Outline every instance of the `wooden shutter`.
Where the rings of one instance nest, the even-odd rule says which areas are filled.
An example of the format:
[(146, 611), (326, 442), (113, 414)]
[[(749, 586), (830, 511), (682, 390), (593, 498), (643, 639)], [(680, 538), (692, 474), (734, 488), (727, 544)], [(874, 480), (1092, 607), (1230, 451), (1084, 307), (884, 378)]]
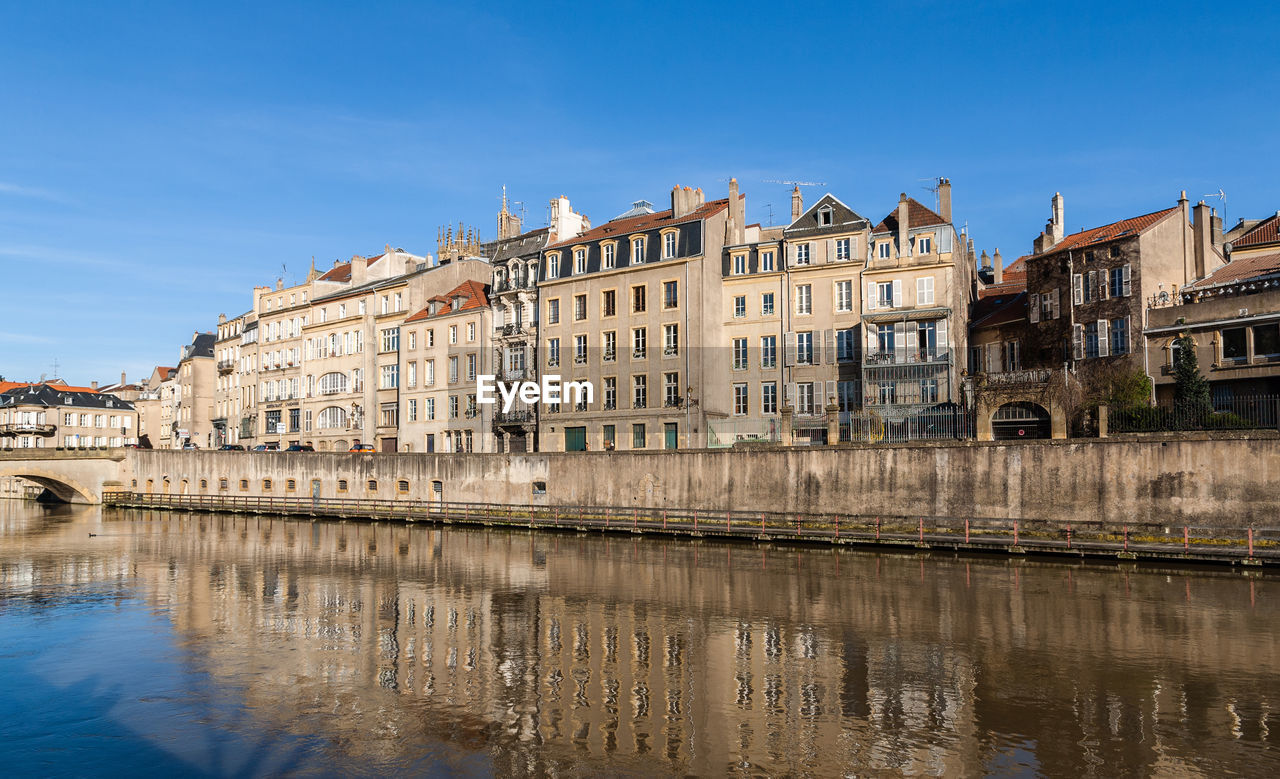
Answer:
[(1097, 292), (1097, 296), (1099, 300), (1106, 300), (1109, 296), (1109, 270), (1104, 270), (1099, 272), (1099, 282)]
[(1101, 319), (1097, 321), (1098, 349), (1098, 357), (1105, 357), (1109, 355), (1109, 322), (1105, 319)]
[(867, 310), (873, 310), (877, 308), (877, 284), (874, 282), (867, 282)]
[(1051, 297), (1051, 318), (1056, 320), (1056, 319), (1060, 318), (1060, 288), (1054, 288)]
[(796, 336), (796, 332), (786, 332), (784, 336), (784, 366), (790, 366), (795, 364), (797, 355)]
[(1073, 305), (1079, 305), (1083, 303), (1083, 279), (1082, 274), (1072, 274), (1072, 287)]
[(1131, 264), (1125, 264), (1122, 269), (1122, 295), (1126, 297), (1131, 295)]
[(1040, 306), (1038, 293), (1031, 293), (1029, 297), (1028, 309), (1029, 321), (1032, 323), (1038, 323), (1040, 319), (1040, 314), (1039, 310)]
[(948, 338), (948, 330), (947, 319), (944, 318), (937, 321), (936, 328), (936, 335), (938, 354), (941, 356), (950, 352)]
[(999, 372), (1000, 366), (1000, 345), (996, 343), (986, 345), (986, 360), (985, 371), (988, 373), (995, 373)]
[(894, 357), (895, 363), (901, 364), (905, 361), (906, 349), (906, 327), (904, 322), (896, 322), (894, 325)]
[(899, 278), (892, 281), (892, 286), (893, 308), (899, 308), (902, 306), (902, 282)]
[(790, 382), (785, 385), (785, 393), (784, 406), (794, 409), (797, 395), (797, 386), (795, 382)]
[(796, 250), (795, 244), (788, 243), (787, 246), (787, 251), (786, 255), (787, 259), (787, 267), (790, 268), (795, 266)]
[(826, 402), (829, 404), (836, 404), (838, 403), (836, 391), (836, 381), (832, 380), (828, 380), (826, 383)]
[(919, 346), (918, 327), (913, 323), (904, 323), (905, 337), (905, 354), (908, 359), (914, 359), (919, 352)]
[(1074, 324), (1072, 330), (1073, 358), (1077, 360), (1083, 359), (1084, 355), (1083, 330), (1083, 325), (1079, 324)]
[(827, 239), (826, 244), (826, 254), (825, 263), (831, 263), (835, 261), (835, 239)]
[(864, 327), (866, 336), (866, 341), (865, 354), (870, 355), (875, 354), (878, 347), (878, 330), (876, 325), (869, 323), (864, 323)]
[(823, 333), (824, 358), (826, 363), (831, 364), (835, 364), (837, 359), (836, 352), (836, 338), (834, 329), (826, 329)]

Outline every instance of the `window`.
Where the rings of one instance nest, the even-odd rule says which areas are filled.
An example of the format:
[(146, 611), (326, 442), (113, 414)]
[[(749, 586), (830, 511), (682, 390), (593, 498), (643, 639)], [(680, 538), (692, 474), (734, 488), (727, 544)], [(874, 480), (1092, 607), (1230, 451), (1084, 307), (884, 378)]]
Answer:
[(644, 262), (645, 248), (645, 240), (642, 236), (632, 239), (632, 264), (641, 264)]
[(857, 381), (850, 381), (846, 380), (837, 382), (837, 401), (839, 410), (843, 412), (855, 411), (857, 409), (859, 390)]
[(399, 328), (388, 328), (381, 331), (381, 352), (393, 352), (398, 350), (399, 346)]
[(417, 399), (411, 399), (413, 398), (407, 400), (406, 416), (407, 421), (413, 422), (418, 420), (418, 410)]
[(761, 336), (760, 342), (761, 354), (761, 368), (770, 369), (776, 367), (776, 357), (777, 339), (776, 335)]
[(934, 276), (925, 276), (917, 279), (917, 306), (929, 306), (933, 305), (935, 301), (934, 290)]
[(381, 366), (380, 379), (380, 389), (393, 389), (398, 387), (399, 369), (399, 365), (387, 365)]
[(856, 351), (857, 347), (856, 332), (855, 328), (849, 328), (836, 331), (837, 356), (837, 360), (841, 362), (847, 362), (856, 360)]
[[(1128, 354), (1129, 348), (1128, 317), (1112, 319), (1110, 325), (1110, 353), (1113, 355), (1119, 355)], [(1015, 347), (1017, 342), (1012, 342)]]
[(800, 243), (795, 245), (795, 263), (797, 266), (810, 265), (810, 245), (807, 243)]
[(378, 487), (378, 482), (373, 479), (368, 479), (366, 486), (367, 490), (372, 492), (377, 491)]
[(674, 232), (668, 232), (663, 235), (663, 258), (672, 258), (676, 256), (677, 234)]
[(884, 239), (878, 245), (878, 257), (881, 259), (890, 259), (892, 256), (892, 247), (889, 239)]
[(743, 275), (747, 273), (747, 259), (746, 255), (739, 254), (741, 255), (734, 255), (732, 259), (732, 275)]
[(242, 491), (247, 491), (249, 487), (249, 483), (248, 479), (241, 479), (239, 483), (240, 489)]
[(550, 299), (547, 304), (547, 320), (548, 324), (558, 324), (560, 320), (559, 305), (559, 299)]
[(893, 287), (893, 282), (881, 282), (876, 283), (875, 296), (876, 308), (892, 308), (894, 304)]
[(607, 317), (612, 317), (616, 315), (616, 290), (607, 290), (602, 293), (602, 316)]
[(676, 372), (668, 372), (664, 374), (664, 407), (674, 407), (680, 405), (679, 374)]
[(451, 384), (457, 383), (459, 375), (458, 362), (458, 357), (456, 355), (448, 357), (448, 382)]
[(732, 390), (733, 392), (733, 414), (740, 416), (748, 414), (748, 385), (744, 383), (733, 384)]
[(616, 377), (606, 377), (604, 381), (603, 406), (604, 410), (612, 410), (616, 408), (617, 398), (617, 381)]
[(733, 318), (742, 318), (746, 316), (746, 296), (735, 296), (733, 299)]
[(777, 386), (776, 382), (764, 382), (761, 386), (761, 411), (765, 414), (773, 414), (777, 413)]
[(425, 398), (425, 420), (433, 420), (436, 418), (435, 411), (435, 398)]
[(811, 414), (815, 413), (814, 399), (814, 383), (810, 382), (803, 382), (796, 385), (797, 390), (796, 405), (796, 413), (801, 414)]
[(679, 354), (679, 345), (678, 324), (667, 324), (663, 326), (664, 334), (664, 356), (671, 356)]
[(939, 392), (938, 391), (938, 380), (933, 378), (920, 380), (920, 402), (925, 403), (934, 404), (938, 403)]
[(472, 381), (476, 380), (477, 368), (477, 356), (474, 354), (467, 354), (467, 380)]
[(1253, 326), (1254, 355), (1260, 357), (1269, 357), (1280, 355), (1280, 325), (1274, 323)]
[(931, 236), (920, 236), (917, 240), (917, 254), (924, 255), (931, 253), (932, 249)]
[(467, 323), (467, 342), (475, 342), (476, 327), (475, 323)]
[(836, 255), (835, 259), (838, 261), (848, 261), (851, 257), (851, 241), (848, 237), (835, 240), (835, 251)]
[(836, 304), (836, 312), (852, 312), (852, 281), (848, 280), (844, 280), (835, 282)]
[(880, 355), (889, 355), (891, 358), (895, 349), (895, 336), (893, 324), (881, 324), (877, 326), (877, 353)]
[(449, 395), (449, 418), (454, 419), (458, 418), (459, 412), (459, 403), (457, 395)]
[(831, 207), (824, 207), (818, 211), (818, 224), (821, 226), (829, 226), (833, 224), (833, 213)]
[(1222, 356), (1223, 360), (1236, 361), (1243, 361), (1247, 359), (1246, 328), (1238, 327), (1221, 330)]
[(616, 264), (615, 258), (616, 246), (614, 243), (607, 243), (602, 245), (603, 268), (608, 269), (614, 268)]
[(812, 302), (811, 285), (804, 284), (796, 286), (796, 313), (800, 315), (812, 314)]
[[(411, 351), (416, 349), (416, 331), (411, 331), (408, 335), (408, 349)], [(351, 352), (350, 348), (348, 348), (348, 352)], [(347, 333), (348, 337), (351, 335)]]
[(612, 361), (616, 359), (616, 331), (608, 331), (603, 334), (603, 344), (604, 348), (603, 361)]
[(348, 492), (348, 481), (344, 479), (339, 479), (337, 483), (337, 492)]
[(268, 492), (272, 490), (273, 485), (271, 479), (267, 478), (262, 480), (262, 491)]
[(663, 282), (663, 308), (669, 309), (678, 307), (678, 282), (673, 280)]
[(632, 424), (632, 448), (639, 449), (645, 448), (646, 444), (646, 432), (645, 425), (641, 423)]
[(457, 329), (457, 325), (451, 325), (448, 329), (448, 343), (451, 345), (456, 345), (458, 342)]
[(587, 303), (585, 294), (574, 295), (574, 321), (581, 321), (586, 319), (586, 315)]
[(646, 311), (646, 287), (642, 285), (632, 287), (632, 313), (641, 313)]
[(318, 416), (317, 426), (319, 430), (338, 429), (343, 429), (347, 427), (347, 413), (343, 408), (336, 406), (331, 406), (321, 410)]
[(616, 445), (616, 429), (615, 425), (604, 425), (602, 431), (603, 448), (607, 451), (612, 451)]
[(633, 358), (645, 358), (647, 349), (647, 328), (635, 328), (632, 332), (633, 336), (632, 340), (633, 346)]
[(1098, 326), (1096, 322), (1087, 322), (1084, 327), (1084, 356), (1087, 358), (1095, 358), (1099, 356), (1098, 345)]
[(559, 365), (560, 359), (560, 338), (553, 338), (548, 340), (548, 357), (547, 362), (549, 367), (555, 367)]
[(559, 276), (559, 254), (550, 254), (547, 259), (546, 270), (546, 279), (557, 279)]
[(760, 252), (760, 270), (763, 272), (773, 272), (775, 269), (775, 255), (773, 251), (769, 250)]
[(1110, 297), (1128, 297), (1131, 293), (1131, 267), (1128, 263), (1127, 264), (1110, 269)]
[(642, 374), (633, 376), (633, 408), (645, 408), (647, 405), (647, 375)]
[(573, 254), (574, 258), (574, 268), (573, 272), (576, 276), (586, 272), (586, 253), (584, 249), (576, 249)]
[(813, 364), (814, 355), (813, 350), (813, 333), (808, 331), (796, 333), (797, 339), (797, 364)]
[(417, 366), (416, 362), (409, 362), (406, 366), (406, 386), (413, 389), (416, 385), (417, 373)]
[(732, 368), (735, 370), (746, 370), (748, 362), (748, 347), (746, 338), (734, 338), (732, 341)]
[(937, 330), (937, 320), (918, 322), (917, 330), (918, 357), (920, 361), (926, 362), (936, 359), (938, 355)]
[(575, 364), (581, 365), (586, 363), (587, 359), (587, 335), (575, 335), (575, 354), (574, 358)]

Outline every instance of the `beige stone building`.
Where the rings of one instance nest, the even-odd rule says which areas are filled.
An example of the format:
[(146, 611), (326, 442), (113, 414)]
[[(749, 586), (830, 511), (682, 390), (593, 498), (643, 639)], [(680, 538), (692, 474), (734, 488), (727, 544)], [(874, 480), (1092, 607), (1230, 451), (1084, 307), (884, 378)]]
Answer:
[(215, 345), (216, 373), (214, 398), (213, 433), (212, 446), (216, 448), (225, 445), (240, 445), (241, 419), (243, 408), (242, 379), (243, 354), (242, 342), (246, 321), (252, 320), (252, 312), (229, 319), (223, 315), (219, 316)]
[(212, 333), (195, 332), (191, 344), (182, 348), (177, 369), (176, 382), (171, 389), (173, 410), (170, 422), (170, 443), (173, 449), (191, 445), (201, 448), (212, 448), (214, 439), (213, 425), (216, 372), (214, 356), (214, 343), (217, 337)]
[(168, 381), (170, 389), (176, 382), (176, 368), (167, 366), (157, 366), (148, 377), (139, 383), (139, 390), (134, 402), (139, 418), (138, 436), (140, 444), (156, 448), (168, 448), (164, 443), (168, 438), (168, 426), (171, 421), (172, 406), (165, 403), (161, 398), (173, 394), (162, 391)]
[(278, 450), (303, 442), (304, 437), (302, 404), (306, 387), (303, 369), (304, 351), (304, 333), (311, 314), (310, 302), (312, 283), (316, 275), (314, 268), (303, 283), (287, 287), (278, 279), (274, 287), (257, 287), (254, 292), (253, 315), (257, 323), (256, 350), (249, 346), (250, 354), (256, 353), (255, 391), (250, 393), (244, 408), (253, 410), (252, 432), (243, 442)]
[(902, 194), (896, 209), (885, 217), (871, 232), (870, 253), (862, 277), (862, 323), (865, 342), (862, 355), (862, 390), (864, 409), (876, 417), (876, 423), (902, 421), (919, 412), (960, 403), (962, 359), (966, 352), (968, 310), (976, 287), (976, 268), (963, 236), (957, 234), (951, 216), (951, 183), (943, 178), (938, 189), (939, 213)]
[(562, 237), (544, 250), (538, 285), (538, 369), (545, 382), (590, 382), (595, 396), (540, 406), (539, 445), (543, 451), (704, 447), (708, 441), (708, 420), (729, 416), (729, 396), (724, 392), (722, 247), (743, 242), (744, 202), (734, 181), (728, 198), (707, 202), (700, 188), (674, 187), (669, 208), (656, 213), (646, 201), (637, 202), (629, 212), (573, 237)]

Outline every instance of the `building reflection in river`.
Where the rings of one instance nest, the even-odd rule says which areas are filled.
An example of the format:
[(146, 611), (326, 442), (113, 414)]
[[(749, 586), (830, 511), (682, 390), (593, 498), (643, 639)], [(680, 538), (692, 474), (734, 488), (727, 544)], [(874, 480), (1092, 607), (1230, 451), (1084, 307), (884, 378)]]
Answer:
[[(80, 543), (80, 555), (4, 557), (0, 580), (4, 591), (104, 577), (129, 581), (169, 617), (208, 673), (242, 688), (247, 706), (273, 728), (311, 727), (318, 720), (349, 756), (397, 754), (429, 739), (487, 752), (501, 774), (576, 771), (830, 774), (848, 770), (964, 774), (1026, 768), (1055, 774), (1196, 773), (1257, 769), (1273, 759), (1277, 689), (1276, 606), (1258, 593), (1275, 591), (1273, 580), (1207, 572), (1128, 571), (1105, 567), (640, 539), (356, 523), (311, 523), (255, 517), (122, 512), (107, 514), (101, 537)], [(5, 523), (5, 543), (40, 532), (64, 532)]]

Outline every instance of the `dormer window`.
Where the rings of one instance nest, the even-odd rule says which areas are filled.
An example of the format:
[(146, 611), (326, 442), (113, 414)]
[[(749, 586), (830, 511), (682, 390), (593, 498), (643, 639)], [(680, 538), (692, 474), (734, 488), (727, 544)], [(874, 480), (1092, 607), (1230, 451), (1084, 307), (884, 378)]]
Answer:
[(638, 237), (632, 240), (632, 264), (643, 264), (645, 255), (645, 239), (642, 237)]
[(663, 258), (672, 258), (676, 256), (677, 236), (675, 231), (664, 233), (663, 240)]
[(606, 269), (611, 269), (615, 267), (615, 256), (616, 246), (612, 243), (607, 243), (602, 245), (602, 267)]
[(931, 240), (931, 236), (922, 236), (917, 239), (917, 253), (923, 255), (931, 253), (932, 249)]
[(559, 275), (559, 254), (553, 254), (548, 257), (548, 262), (546, 272), (546, 277), (549, 279), (556, 279)]
[(828, 206), (821, 208), (818, 212), (818, 222), (819, 226), (831, 226), (833, 223), (833, 210)]
[(586, 254), (585, 249), (576, 249), (574, 252), (574, 274), (579, 275), (586, 272)]
[(878, 255), (880, 259), (891, 259), (891, 244), (887, 239), (878, 244)]

